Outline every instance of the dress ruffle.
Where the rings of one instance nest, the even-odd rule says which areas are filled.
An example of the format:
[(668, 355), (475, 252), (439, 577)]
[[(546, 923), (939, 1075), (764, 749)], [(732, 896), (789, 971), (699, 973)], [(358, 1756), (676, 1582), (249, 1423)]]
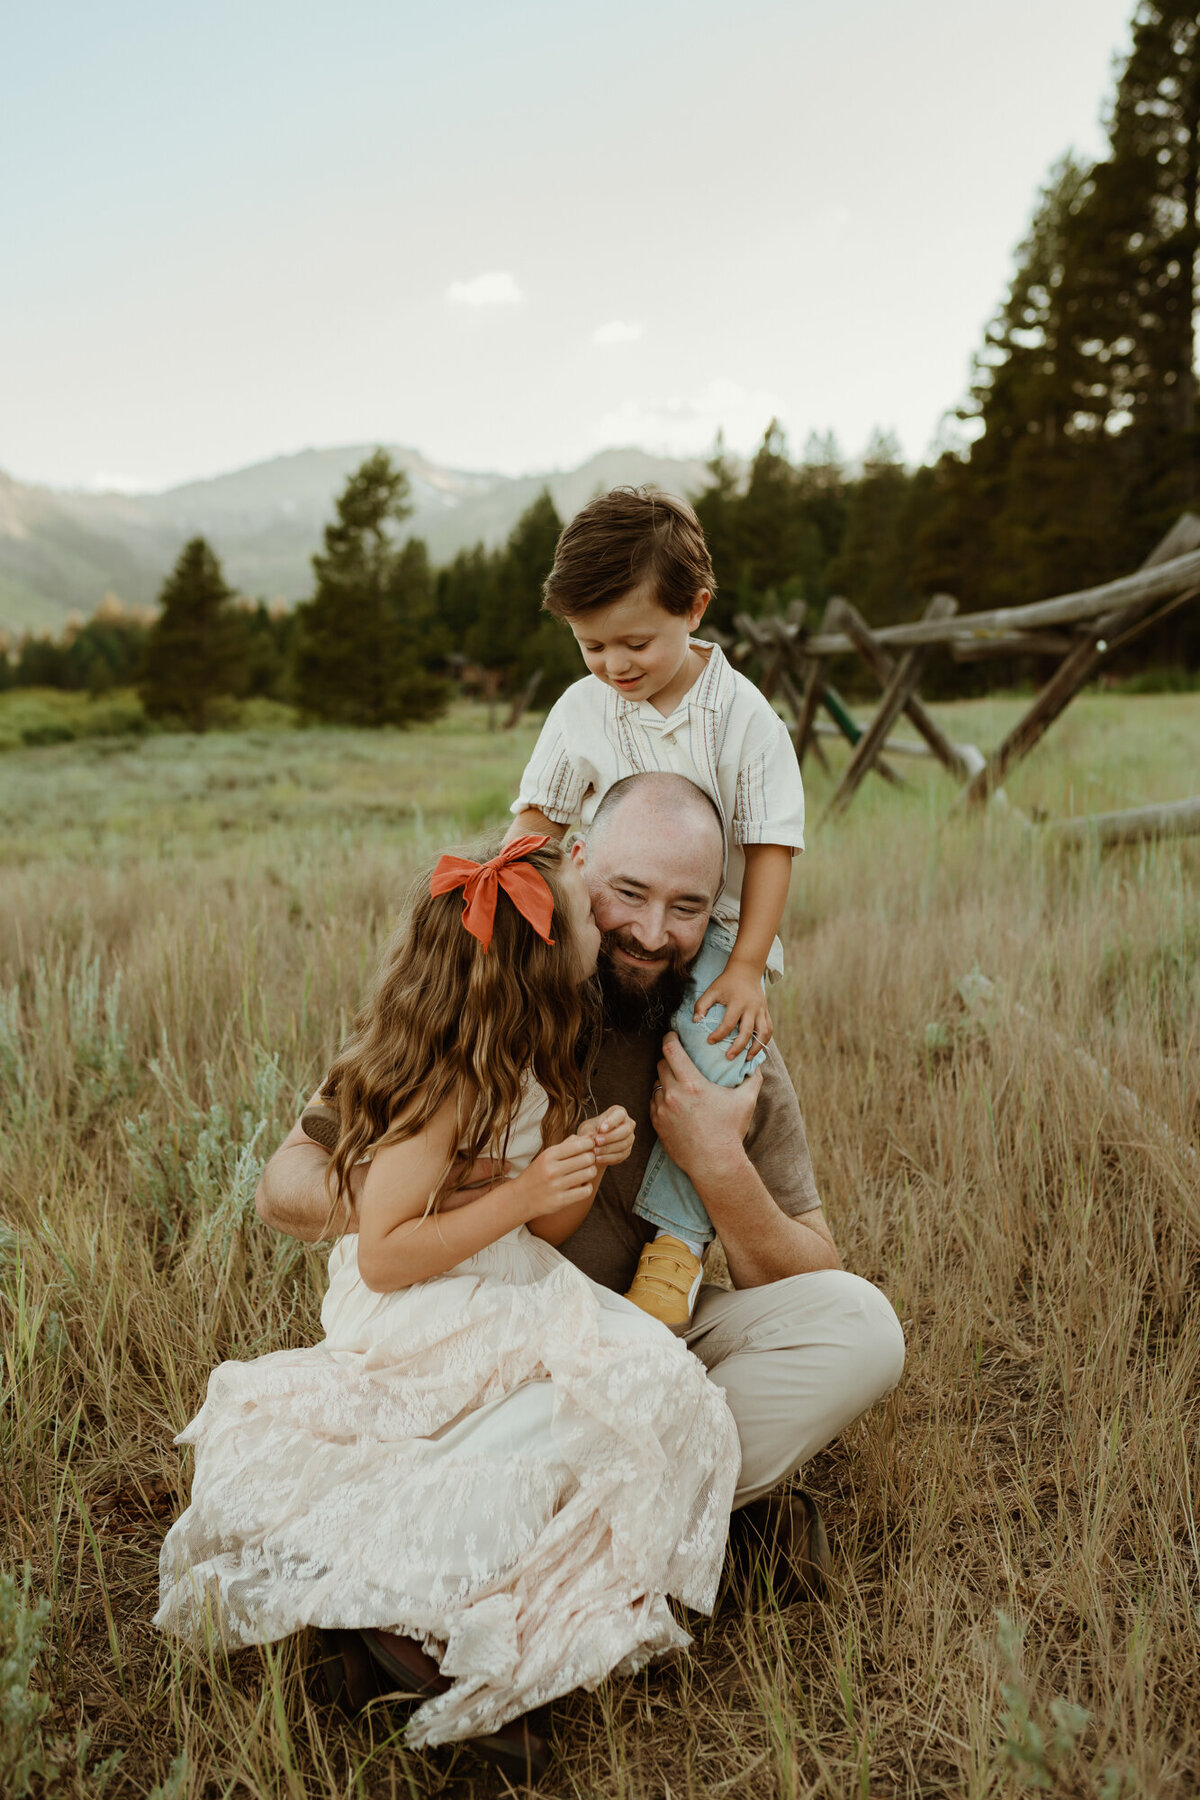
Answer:
[(421, 1640), (454, 1682), (412, 1715), (407, 1738), (417, 1747), (488, 1732), (531, 1708), (690, 1642), (666, 1603), (669, 1594), (697, 1611), (712, 1611), (740, 1459), (736, 1431), (724, 1397), (683, 1344), (655, 1320), (595, 1284), (523, 1226), (443, 1276), (387, 1296), (373, 1293), (358, 1279), (354, 1238), (343, 1239), (333, 1253), (321, 1345), (221, 1365), (211, 1376), (204, 1406), (177, 1441), (196, 1447), (192, 1502), (162, 1545), (159, 1626), (187, 1637), (213, 1615), (228, 1643), (274, 1641), (306, 1626), (386, 1628)]

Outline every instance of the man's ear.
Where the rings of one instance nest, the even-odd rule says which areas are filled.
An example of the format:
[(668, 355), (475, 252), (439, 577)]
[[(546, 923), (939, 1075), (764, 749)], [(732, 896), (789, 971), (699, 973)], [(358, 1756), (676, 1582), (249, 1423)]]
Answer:
[(711, 601), (711, 591), (702, 588), (696, 595), (691, 611), (688, 616), (689, 630), (694, 631), (699, 625)]
[(582, 836), (576, 835), (571, 844), (569, 851), (570, 860), (581, 870), (586, 866), (586, 849), (585, 842)]

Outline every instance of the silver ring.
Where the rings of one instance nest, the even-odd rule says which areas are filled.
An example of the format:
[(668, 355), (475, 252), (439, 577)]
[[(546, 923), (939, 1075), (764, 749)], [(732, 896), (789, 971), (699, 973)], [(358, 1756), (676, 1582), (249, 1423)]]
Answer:
[(654, 1084), (652, 1091), (652, 1093), (659, 1093), (663, 1091), (663, 1084), (659, 1081)]

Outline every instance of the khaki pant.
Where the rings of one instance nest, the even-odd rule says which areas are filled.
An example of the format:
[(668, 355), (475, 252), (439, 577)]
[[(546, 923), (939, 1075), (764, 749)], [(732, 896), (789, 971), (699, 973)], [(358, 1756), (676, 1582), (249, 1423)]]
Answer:
[(710, 1286), (702, 1287), (690, 1327), (682, 1335), (726, 1395), (741, 1441), (742, 1465), (733, 1507), (740, 1507), (770, 1491), (897, 1385), (903, 1368), (905, 1348), (899, 1320), (882, 1292), (864, 1279), (844, 1271), (821, 1270), (734, 1292)]

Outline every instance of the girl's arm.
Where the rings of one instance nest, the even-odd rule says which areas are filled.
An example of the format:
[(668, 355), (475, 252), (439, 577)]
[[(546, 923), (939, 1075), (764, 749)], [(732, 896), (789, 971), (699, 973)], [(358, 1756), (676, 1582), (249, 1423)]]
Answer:
[(745, 863), (738, 933), (726, 969), (701, 995), (694, 1008), (694, 1019), (701, 1020), (710, 1007), (719, 1002), (725, 1006), (725, 1017), (708, 1038), (715, 1043), (736, 1032), (726, 1056), (732, 1059), (756, 1037), (758, 1048), (770, 1042), (773, 1030), (762, 986), (767, 961), (784, 912), (790, 882), (792, 851), (787, 845), (749, 844), (744, 846)]
[(597, 1165), (588, 1193), (572, 1204), (527, 1222), (532, 1233), (555, 1246), (561, 1245), (581, 1225), (589, 1210), (606, 1167), (625, 1161), (632, 1151), (635, 1131), (633, 1120), (622, 1106), (615, 1105), (601, 1115), (580, 1124), (578, 1135), (594, 1144)]
[(561, 840), (568, 828), (565, 824), (557, 823), (547, 818), (537, 807), (524, 807), (521, 812), (514, 816), (512, 823), (506, 833), (503, 842), (505, 844), (522, 835), (544, 835), (556, 840)]
[(521, 1224), (592, 1198), (598, 1158), (591, 1139), (578, 1134), (544, 1151), (515, 1179), (504, 1181), (480, 1197), (445, 1213), (426, 1212), (428, 1199), (446, 1169), (454, 1138), (454, 1102), (448, 1097), (422, 1133), (398, 1143), (383, 1143), (369, 1166), (359, 1202), (358, 1270), (367, 1286), (377, 1292), (392, 1292), (445, 1272)]

